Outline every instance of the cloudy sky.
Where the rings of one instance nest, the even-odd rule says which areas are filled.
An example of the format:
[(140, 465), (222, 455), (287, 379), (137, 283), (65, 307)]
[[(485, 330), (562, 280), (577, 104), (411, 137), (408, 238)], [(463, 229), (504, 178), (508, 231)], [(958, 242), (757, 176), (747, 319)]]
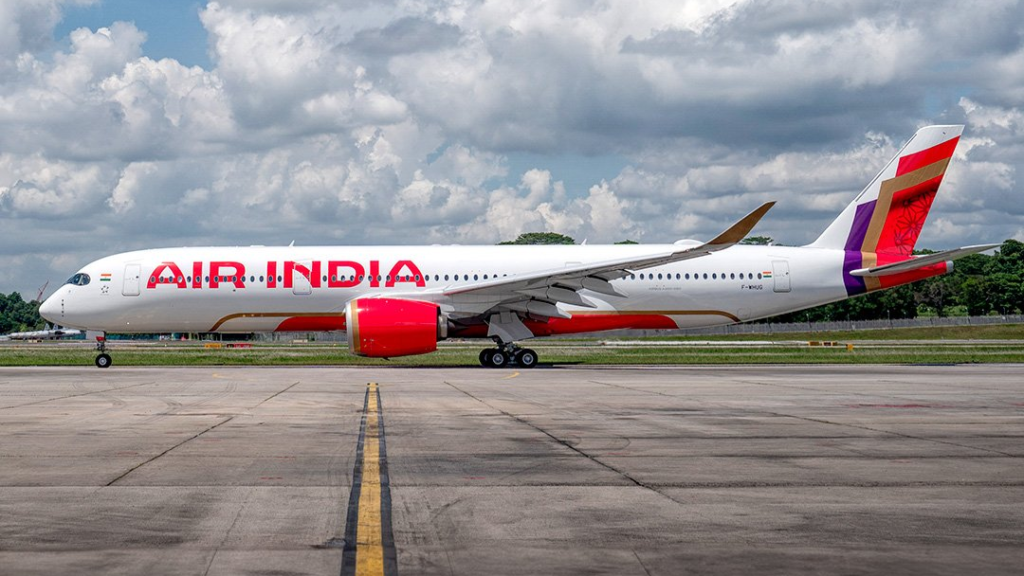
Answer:
[(45, 280), (57, 285), (92, 258), (130, 249), (180, 245), (493, 243), (527, 231), (556, 231), (593, 243), (632, 239), (647, 243), (709, 237), (766, 199), (780, 202), (756, 230), (788, 245), (811, 242), (918, 126), (935, 123), (966, 123), (965, 136), (919, 244), (936, 249), (1024, 236), (1024, 2), (958, 0), (929, 2), (687, 1), (445, 1), (221, 0), (216, 2), (157, 0), (0, 0), (0, 292), (19, 290), (32, 297)]

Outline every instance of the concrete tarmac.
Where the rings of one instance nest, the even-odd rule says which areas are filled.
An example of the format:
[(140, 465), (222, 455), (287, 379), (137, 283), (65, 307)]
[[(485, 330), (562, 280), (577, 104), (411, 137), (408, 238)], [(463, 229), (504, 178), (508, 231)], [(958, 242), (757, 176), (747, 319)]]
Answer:
[[(405, 574), (969, 574), (1020, 574), (1024, 563), (1024, 366), (827, 366), (543, 368), (532, 370), (344, 368), (0, 368), (0, 574), (341, 574), (351, 493), (372, 494), (365, 481), (353, 492), (353, 471), (365, 458), (360, 430), (365, 410), (380, 410), (381, 475), (391, 492), (379, 507), (393, 533), (398, 572)], [(379, 382), (379, 406), (367, 407), (367, 382)]]

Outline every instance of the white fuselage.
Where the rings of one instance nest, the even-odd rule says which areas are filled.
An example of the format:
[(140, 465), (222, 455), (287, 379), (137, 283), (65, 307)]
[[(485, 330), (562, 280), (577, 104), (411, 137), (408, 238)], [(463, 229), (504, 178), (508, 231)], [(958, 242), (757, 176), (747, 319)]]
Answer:
[[(435, 302), (455, 321), (485, 313), (491, 302), (475, 295), (444, 295), (445, 289), (495, 279), (677, 248), (673, 246), (632, 245), (590, 246), (227, 247), (154, 249), (118, 254), (92, 262), (79, 271), (90, 279), (83, 285), (65, 284), (46, 301), (40, 311), (49, 320), (64, 326), (115, 333), (170, 332), (242, 332), (343, 329), (345, 304), (356, 297), (390, 296)], [(610, 283), (627, 296), (623, 297), (580, 291), (597, 308), (557, 305), (575, 318), (599, 315), (612, 320), (583, 325), (570, 319), (560, 322), (557, 332), (653, 326), (633, 319), (668, 318), (676, 328), (704, 327), (758, 319), (846, 298), (843, 280), (843, 250), (739, 245), (707, 256), (643, 270)]]

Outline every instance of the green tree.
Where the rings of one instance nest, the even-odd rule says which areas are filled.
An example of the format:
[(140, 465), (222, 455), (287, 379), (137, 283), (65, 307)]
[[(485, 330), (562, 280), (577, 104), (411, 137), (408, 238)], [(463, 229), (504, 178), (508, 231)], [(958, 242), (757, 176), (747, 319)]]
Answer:
[(986, 277), (984, 281), (989, 304), (992, 309), (1002, 314), (1012, 314), (1021, 305), (1022, 295), (1022, 281), (1019, 275), (1011, 273), (999, 272)]
[(962, 279), (949, 275), (943, 275), (924, 280), (912, 286), (916, 302), (922, 305), (932, 308), (939, 317), (945, 317), (947, 308), (956, 303), (956, 295), (958, 291), (958, 286)]
[(531, 232), (520, 234), (517, 240), (500, 242), (499, 245), (570, 245), (575, 244), (575, 240), (571, 237), (556, 233), (548, 232)]
[(18, 291), (7, 295), (0, 294), (0, 334), (5, 334), (11, 332), (41, 329), (45, 323), (38, 313), (39, 304), (35, 302), (26, 302)]
[(766, 236), (750, 236), (741, 240), (740, 244), (747, 245), (774, 245), (774, 242), (773, 238)]
[(960, 286), (958, 297), (959, 304), (965, 306), (969, 315), (974, 316), (986, 315), (991, 309), (991, 301), (987, 292), (986, 282), (981, 277), (968, 277)]
[(621, 241), (615, 242), (615, 244), (620, 245), (635, 245), (639, 244), (639, 242), (627, 239)]

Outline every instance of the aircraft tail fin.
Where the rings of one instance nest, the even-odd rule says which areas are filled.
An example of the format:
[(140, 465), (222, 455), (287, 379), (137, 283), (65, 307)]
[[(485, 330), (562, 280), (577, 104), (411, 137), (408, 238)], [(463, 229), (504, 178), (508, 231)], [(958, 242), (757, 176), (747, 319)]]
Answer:
[(885, 253), (907, 257), (911, 255), (935, 196), (963, 130), (963, 124), (921, 127), (899, 152), (843, 212), (810, 246), (866, 253)]

